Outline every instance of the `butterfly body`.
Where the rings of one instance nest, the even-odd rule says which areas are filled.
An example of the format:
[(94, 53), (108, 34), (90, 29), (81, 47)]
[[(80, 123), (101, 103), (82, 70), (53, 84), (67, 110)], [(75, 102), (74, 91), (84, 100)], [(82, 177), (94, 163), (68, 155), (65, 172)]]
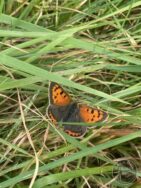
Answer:
[(87, 129), (86, 126), (82, 126), (77, 124), (81, 122), (92, 123), (100, 121), (106, 119), (107, 115), (108, 114), (100, 110), (89, 107), (86, 105), (80, 105), (76, 102), (73, 102), (69, 95), (64, 90), (61, 86), (56, 83), (52, 82), (51, 83), (49, 89), (49, 98), (50, 104), (48, 108), (48, 115), (54, 124), (57, 124), (57, 122), (62, 122), (64, 127), (64, 131), (71, 136), (75, 137), (79, 137), (85, 134)]

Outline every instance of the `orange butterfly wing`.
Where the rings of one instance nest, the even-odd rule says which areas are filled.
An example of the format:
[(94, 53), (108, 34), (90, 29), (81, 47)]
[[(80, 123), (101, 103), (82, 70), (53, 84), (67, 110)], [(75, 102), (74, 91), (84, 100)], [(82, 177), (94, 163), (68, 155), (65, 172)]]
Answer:
[(63, 106), (67, 105), (71, 103), (71, 98), (64, 90), (61, 86), (56, 83), (52, 82), (51, 81), (49, 92), (50, 105), (51, 104), (59, 106)]
[(95, 109), (85, 105), (80, 105), (79, 110), (80, 108), (80, 116), (84, 122), (89, 123), (93, 123), (102, 121), (106, 120), (107, 116), (107, 113), (98, 109)]

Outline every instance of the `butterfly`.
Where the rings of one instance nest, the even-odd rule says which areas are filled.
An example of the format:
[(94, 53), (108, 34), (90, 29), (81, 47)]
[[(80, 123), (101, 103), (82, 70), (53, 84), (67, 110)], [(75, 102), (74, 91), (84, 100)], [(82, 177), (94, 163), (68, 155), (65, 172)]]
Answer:
[[(86, 126), (78, 125), (78, 122), (80, 125), (80, 122), (89, 123), (94, 123), (103, 121), (107, 119), (107, 113), (101, 110), (94, 108), (88, 106), (84, 104), (78, 104), (77, 102), (73, 101), (69, 94), (58, 84), (54, 82), (51, 82), (49, 88), (49, 105), (47, 111), (49, 119), (56, 125), (58, 122), (62, 122), (63, 123), (64, 131), (65, 132), (71, 136), (75, 137), (79, 137), (83, 136), (86, 132), (87, 131), (87, 127)], [(76, 122), (76, 125), (73, 123)]]

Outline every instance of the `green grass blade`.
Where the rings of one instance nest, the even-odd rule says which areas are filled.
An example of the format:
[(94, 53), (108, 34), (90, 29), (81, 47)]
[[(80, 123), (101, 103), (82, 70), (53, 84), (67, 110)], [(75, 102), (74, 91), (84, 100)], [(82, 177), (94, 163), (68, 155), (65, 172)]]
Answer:
[[(43, 172), (57, 167), (67, 163), (81, 158), (86, 156), (94, 154), (108, 148), (114, 147), (115, 146), (129, 141), (139, 137), (141, 136), (141, 131), (138, 131), (133, 133), (119, 138), (113, 139), (105, 143), (101, 144), (98, 145), (93, 148), (89, 148), (84, 151), (84, 150), (71, 155), (72, 156), (65, 157), (43, 166), (39, 168), (39, 172)], [(0, 183), (0, 188), (4, 188), (17, 183), (26, 179), (30, 178), (33, 174), (34, 171), (33, 170), (25, 173), (23, 173), (21, 174), (4, 182)]]
[(35, 76), (40, 77), (44, 79), (56, 82), (56, 79), (58, 83), (81, 90), (85, 92), (100, 96), (105, 98), (109, 100), (113, 100), (118, 101), (124, 103), (126, 102), (122, 100), (102, 92), (94, 89), (92, 89), (86, 86), (75, 83), (73, 81), (67, 80), (59, 75), (54, 73), (52, 73), (42, 69), (30, 64), (24, 62), (12, 57), (4, 55), (1, 55), (0, 64), (7, 65), (5, 66), (11, 67), (11, 68), (16, 70), (25, 72)]

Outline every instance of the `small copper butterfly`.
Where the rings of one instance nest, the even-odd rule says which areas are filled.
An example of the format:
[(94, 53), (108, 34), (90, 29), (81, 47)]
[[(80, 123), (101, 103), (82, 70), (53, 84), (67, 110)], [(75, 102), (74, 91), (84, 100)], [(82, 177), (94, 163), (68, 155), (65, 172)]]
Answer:
[(103, 121), (107, 119), (107, 113), (101, 110), (87, 106), (88, 105), (81, 105), (74, 101), (73, 102), (70, 96), (61, 86), (54, 82), (51, 82), (49, 88), (49, 100), (50, 104), (49, 104), (47, 112), (49, 117), (54, 124), (57, 124), (57, 122), (63, 122), (64, 130), (65, 132), (71, 136), (75, 137), (79, 137), (83, 136), (86, 132), (87, 128), (86, 126), (76, 125), (71, 125), (71, 122), (75, 122), (78, 123), (82, 122), (87, 123), (94, 123)]

